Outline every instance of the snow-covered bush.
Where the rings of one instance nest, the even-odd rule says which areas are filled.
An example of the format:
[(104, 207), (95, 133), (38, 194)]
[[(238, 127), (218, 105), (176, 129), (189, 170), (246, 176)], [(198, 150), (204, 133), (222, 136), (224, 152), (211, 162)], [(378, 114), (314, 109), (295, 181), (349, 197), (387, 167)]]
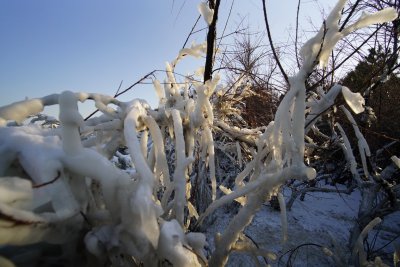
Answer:
[[(11, 104), (0, 108), (0, 202), (0, 245), (24, 245), (42, 242), (57, 244), (76, 244), (84, 240), (90, 264), (123, 266), (132, 265), (156, 266), (169, 263), (175, 266), (223, 266), (240, 237), (242, 232), (265, 201), (277, 193), (281, 207), (283, 228), (287, 229), (283, 197), (278, 193), (280, 186), (290, 179), (308, 180), (316, 178), (316, 171), (304, 163), (305, 133), (311, 129), (318, 118), (314, 116), (329, 106), (337, 95), (342, 92), (348, 105), (356, 113), (363, 109), (361, 95), (352, 93), (348, 88), (336, 84), (328, 93), (306, 100), (305, 80), (318, 63), (323, 66), (335, 45), (339, 40), (356, 29), (394, 19), (397, 15), (394, 10), (384, 10), (371, 15), (366, 15), (340, 32), (338, 26), (345, 0), (340, 0), (317, 35), (308, 41), (301, 50), (303, 64), (297, 74), (289, 78), (290, 88), (279, 105), (273, 122), (260, 129), (240, 129), (222, 121), (215, 121), (213, 102), (209, 100), (217, 88), (219, 92), (227, 89), (219, 83), (218, 75), (202, 84), (190, 80), (183, 86), (176, 82), (173, 69), (185, 55), (198, 56), (205, 53), (207, 45), (201, 44), (183, 49), (174, 61), (166, 64), (167, 77), (164, 88), (156, 79), (153, 84), (159, 98), (159, 107), (152, 110), (145, 100), (135, 99), (129, 102), (122, 102), (112, 97), (98, 94), (66, 92)], [(220, 188), (226, 194), (218, 198), (217, 189), (219, 180), (217, 176), (213, 133), (214, 127), (236, 141), (237, 160), (242, 163), (240, 142), (254, 144), (250, 159), (236, 178), (234, 188)], [(215, 248), (209, 256), (205, 254), (206, 239), (203, 233), (189, 231), (202, 225), (214, 210), (235, 200), (244, 205), (223, 232), (215, 237)], [(23, 124), (25, 119), (40, 112), (48, 105), (58, 105), (60, 109), (60, 127), (41, 127), (35, 124)], [(92, 100), (103, 115), (85, 121), (79, 112), (77, 103)], [(130, 172), (117, 168), (111, 161), (115, 155), (119, 158), (125, 157), (118, 150), (122, 145), (128, 148), (131, 161), (125, 159), (126, 165), (133, 164)], [(214, 13), (203, 3), (201, 9), (208, 24)], [(360, 135), (359, 148), (368, 156), (367, 146)], [(343, 145), (350, 163), (354, 163), (347, 142)], [(205, 193), (193, 196), (193, 187)], [(210, 203), (204, 212), (200, 201)], [(195, 94), (189, 93), (189, 84), (195, 88)], [(343, 108), (351, 119), (351, 113)]]

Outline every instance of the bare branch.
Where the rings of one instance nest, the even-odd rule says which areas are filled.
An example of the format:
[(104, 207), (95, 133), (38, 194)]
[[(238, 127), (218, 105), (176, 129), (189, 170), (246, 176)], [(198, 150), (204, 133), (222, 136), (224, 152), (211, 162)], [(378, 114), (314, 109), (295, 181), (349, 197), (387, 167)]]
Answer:
[(197, 24), (201, 17), (201, 15), (199, 15), (196, 20), (192, 28), (185, 41), (183, 45), (182, 49), (185, 48), (186, 45), (190, 37), (194, 32), (194, 30)]
[(300, 64), (298, 54), (298, 36), (299, 20), (299, 15), (301, 0), (298, 0), (297, 10), (296, 19), (296, 26), (295, 43), (295, 55), (298, 67), (299, 68), (300, 68)]
[(289, 84), (289, 80), (287, 75), (284, 70), (278, 57), (274, 46), (272, 40), (269, 24), (267, 15), (266, 8), (265, 0), (262, 0), (263, 5), (264, 21), (265, 19), (266, 28), (268, 36), (268, 39), (274, 56), (280, 70), (287, 84)]
[[(135, 86), (139, 84), (144, 80), (148, 78), (149, 76), (153, 75), (156, 71), (155, 69), (144, 76), (136, 82), (121, 92), (118, 93), (118, 91), (114, 96), (114, 98), (116, 98), (121, 95), (132, 89)], [(85, 121), (92, 117), (94, 115), (100, 110), (97, 109), (94, 111), (84, 119)]]
[(212, 71), (214, 55), (214, 48), (216, 37), (216, 25), (218, 18), (218, 13), (220, 2), (220, 0), (216, 0), (215, 5), (213, 1), (209, 1), (210, 5), (210, 8), (214, 9), (214, 13), (212, 22), (209, 26), (209, 30), (207, 36), (207, 48), (206, 59), (204, 75), (204, 82), (211, 79), (212, 77)]
[(344, 28), (348, 22), (350, 18), (355, 11), (360, 1), (361, 0), (357, 0), (354, 5), (353, 5), (351, 10), (350, 12), (343, 23), (339, 30), (340, 33)]

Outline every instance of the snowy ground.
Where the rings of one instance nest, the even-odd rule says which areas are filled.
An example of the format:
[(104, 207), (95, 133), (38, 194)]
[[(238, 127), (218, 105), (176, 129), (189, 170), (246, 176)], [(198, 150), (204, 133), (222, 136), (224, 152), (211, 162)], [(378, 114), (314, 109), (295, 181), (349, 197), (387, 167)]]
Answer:
[[(280, 216), (280, 212), (273, 209), (267, 201), (255, 216), (251, 224), (243, 231), (260, 249), (274, 253), (277, 256), (275, 260), (260, 257), (256, 258), (250, 254), (235, 252), (231, 254), (227, 266), (266, 266), (266, 262), (272, 266), (337, 266), (331, 257), (324, 254), (322, 247), (327, 247), (340, 259), (344, 261), (349, 258), (350, 253), (347, 247), (349, 236), (349, 232), (355, 221), (361, 196), (357, 190), (351, 194), (325, 193), (314, 192), (308, 193), (303, 202), (298, 198), (294, 203), (292, 210), (287, 212), (288, 220), (288, 241), (282, 245), (282, 232)], [(0, 254), (13, 260), (18, 267), (33, 266), (32, 262), (36, 262), (38, 266), (70, 266), (60, 261), (60, 247), (44, 244), (38, 244), (22, 247), (4, 247), (0, 250)], [(370, 251), (374, 251), (384, 246), (378, 255), (386, 255), (388, 259), (392, 259), (395, 243), (400, 241), (400, 212), (396, 212), (384, 219), (382, 224), (369, 234)], [(215, 233), (224, 231), (237, 210), (239, 204), (235, 203), (218, 209), (211, 217), (205, 230), (211, 250)], [(283, 192), (287, 200), (291, 194), (288, 189)], [(390, 262), (386, 262), (390, 266), (394, 265)], [(343, 266), (348, 266), (345, 261)]]
[[(354, 191), (351, 195), (332, 193), (322, 193), (316, 192), (308, 193), (303, 201), (296, 200), (291, 211), (288, 211), (288, 241), (282, 245), (282, 231), (279, 211), (274, 210), (267, 202), (254, 218), (252, 223), (245, 230), (245, 234), (253, 240), (259, 248), (274, 252), (277, 260), (264, 259), (258, 256), (259, 266), (266, 266), (266, 261), (273, 266), (337, 266), (332, 258), (323, 253), (321, 246), (329, 248), (336, 256), (343, 260), (350, 256), (347, 247), (350, 230), (354, 223), (357, 215), (358, 207), (361, 197), (359, 191)], [(381, 225), (377, 227), (378, 231), (371, 232), (369, 238), (371, 245), (376, 234), (373, 251), (379, 248), (400, 235), (400, 211), (386, 218)], [(215, 215), (219, 217), (207, 230), (207, 235), (211, 242), (216, 232), (222, 232), (229, 223), (232, 217), (232, 206), (219, 209)], [(245, 254), (236, 252), (230, 258), (227, 266), (257, 266), (255, 258)], [(384, 251), (392, 257), (394, 249), (393, 242), (385, 247)], [(290, 190), (284, 192), (287, 199), (290, 192)], [(303, 245), (292, 253), (291, 251), (301, 245)]]

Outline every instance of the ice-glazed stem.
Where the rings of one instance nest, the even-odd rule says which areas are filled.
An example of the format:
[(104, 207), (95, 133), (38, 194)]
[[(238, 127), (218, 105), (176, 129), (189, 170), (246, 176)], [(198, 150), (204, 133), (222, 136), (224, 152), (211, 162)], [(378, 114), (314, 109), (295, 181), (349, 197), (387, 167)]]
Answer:
[(365, 177), (368, 179), (370, 178), (368, 169), (367, 165), (366, 156), (370, 157), (371, 155), (370, 151), (369, 146), (363, 135), (359, 129), (359, 128), (355, 120), (349, 111), (343, 106), (340, 107), (352, 125), (355, 133), (358, 140), (358, 146), (361, 159), (363, 167)]
[(132, 105), (129, 111), (126, 116), (124, 123), (124, 132), (126, 143), (128, 147), (132, 160), (136, 168), (136, 171), (139, 173), (141, 182), (146, 183), (149, 187), (153, 188), (154, 182), (155, 181), (154, 176), (152, 172), (147, 164), (147, 161), (142, 153), (142, 148), (139, 140), (138, 135), (137, 127), (140, 125), (139, 120), (140, 116), (145, 116), (147, 115), (144, 108), (139, 101), (135, 100), (131, 105)]
[(257, 182), (262, 180), (262, 183), (249, 194), (246, 204), (232, 220), (225, 231), (216, 242), (216, 248), (210, 259), (209, 266), (223, 266), (226, 264), (230, 250), (237, 240), (240, 234), (244, 229), (252, 220), (255, 215), (265, 201), (275, 189), (279, 185), (284, 183), (288, 179), (292, 178), (303, 179), (311, 179), (315, 177), (315, 172), (313, 169), (305, 167), (293, 166), (294, 167), (289, 167), (275, 173), (261, 174), (259, 178), (256, 179)]
[(43, 111), (44, 106), (47, 106), (57, 104), (59, 95), (57, 94), (53, 94), (40, 98), (32, 99), (16, 102), (9, 105), (4, 106), (0, 107), (0, 126), (5, 126), (7, 120), (13, 120), (17, 122), (17, 123), (21, 123), (27, 118), (31, 115), (35, 115)]
[(83, 119), (79, 112), (77, 102), (77, 98), (75, 94), (69, 91), (66, 91), (61, 94), (59, 98), (60, 112), (59, 118), (61, 122), (62, 128), (62, 134), (63, 148), (66, 154), (70, 156), (76, 155), (80, 153), (83, 148), (80, 137), (79, 128), (83, 124)]
[(186, 205), (186, 186), (187, 174), (186, 167), (190, 164), (192, 160), (186, 157), (185, 150), (185, 144), (183, 132), (182, 121), (181, 116), (179, 110), (173, 109), (171, 113), (173, 119), (174, 129), (176, 158), (176, 165), (174, 174), (173, 179), (175, 194), (173, 206), (173, 212), (175, 215), (177, 220), (182, 227), (184, 224), (184, 209)]
[(354, 156), (350, 142), (345, 132), (339, 123), (336, 123), (337, 128), (338, 128), (343, 139), (343, 144), (341, 144), (342, 149), (348, 162), (350, 166), (350, 170), (357, 183), (360, 185), (362, 181), (359, 174), (357, 170), (357, 165), (356, 160)]
[(306, 93), (305, 82), (306, 78), (303, 73), (300, 72), (298, 75), (290, 79), (290, 86), (295, 87), (297, 92), (294, 104), (293, 113), (292, 125), (293, 129), (293, 139), (295, 144), (295, 148), (297, 153), (295, 153), (295, 159), (297, 164), (303, 163), (304, 158), (304, 140), (305, 112), (305, 91)]
[(216, 177), (215, 172), (216, 174), (215, 159), (214, 146), (214, 142), (212, 134), (210, 127), (207, 126), (204, 130), (205, 137), (206, 139), (206, 143), (208, 155), (208, 161), (210, 173), (211, 186), (212, 190), (212, 200), (214, 201), (216, 198), (216, 189), (217, 185), (216, 181)]
[(169, 169), (166, 157), (165, 152), (163, 137), (161, 131), (153, 117), (147, 116), (143, 118), (146, 125), (149, 129), (154, 144), (156, 164), (156, 169), (157, 173), (162, 172), (162, 183), (160, 183), (166, 187), (161, 203), (163, 208), (166, 209), (168, 200), (170, 196), (170, 192), (172, 191), (172, 186), (170, 180)]
[(336, 84), (335, 85), (331, 87), (327, 93), (325, 94), (321, 92), (319, 100), (315, 100), (308, 105), (310, 105), (310, 109), (309, 113), (306, 118), (305, 127), (306, 125), (305, 133), (307, 134), (310, 129), (315, 125), (315, 123), (319, 116), (333, 105), (335, 100), (337, 96), (340, 92), (343, 86)]
[(277, 197), (278, 197), (279, 204), (281, 215), (282, 233), (282, 241), (284, 244), (287, 240), (288, 236), (287, 234), (288, 230), (287, 216), (286, 209), (286, 205), (283, 194), (280, 192), (279, 192)]

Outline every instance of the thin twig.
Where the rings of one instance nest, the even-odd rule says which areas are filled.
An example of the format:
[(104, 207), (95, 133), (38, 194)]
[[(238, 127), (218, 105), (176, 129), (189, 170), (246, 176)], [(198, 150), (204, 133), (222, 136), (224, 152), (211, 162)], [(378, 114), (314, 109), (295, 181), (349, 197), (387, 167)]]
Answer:
[(121, 80), (120, 84), (115, 94), (118, 94), (123, 82), (123, 80)]
[(350, 12), (343, 23), (339, 30), (340, 33), (344, 28), (348, 22), (350, 18), (355, 11), (360, 1), (361, 0), (357, 0), (352, 7), (351, 11)]
[(299, 20), (299, 16), (300, 6), (301, 0), (298, 0), (297, 10), (296, 21), (296, 26), (295, 43), (295, 55), (298, 67), (300, 70), (300, 64), (298, 54), (298, 36)]
[[(223, 29), (221, 37), (218, 39), (220, 39), (218, 44), (217, 47), (217, 51), (218, 49), (221, 44), (223, 37), (225, 37), (224, 35), (230, 18), (233, 7), (235, 0), (232, 0), (232, 1), (228, 15), (226, 22), (225, 21), (224, 29)], [(214, 56), (214, 61), (215, 59), (215, 54)], [(236, 33), (236, 31), (233, 32)], [(229, 35), (230, 34), (226, 35), (229, 36)]]
[(36, 185), (32, 185), (32, 188), (36, 189), (42, 187), (46, 186), (53, 183), (58, 180), (61, 176), (61, 174), (59, 170), (57, 173), (57, 176), (53, 179), (47, 182), (40, 184)]
[(144, 76), (136, 82), (121, 92), (117, 94), (116, 93), (114, 97), (117, 97), (125, 93), (131, 89), (135, 86), (139, 84), (144, 80), (147, 79), (147, 78), (155, 73), (155, 70), (154, 70), (150, 72)]
[(194, 32), (193, 32), (195, 28), (197, 25), (197, 24), (201, 17), (201, 15), (199, 15), (196, 20), (192, 28), (185, 41), (182, 47), (182, 49), (185, 48), (186, 45), (190, 37)]
[[(149, 76), (153, 75), (156, 71), (155, 69), (144, 76), (136, 82), (121, 92), (115, 94), (114, 97), (115, 98), (116, 98), (121, 95), (132, 89), (132, 88), (138, 84), (139, 84), (144, 80), (148, 78)], [(100, 110), (98, 109), (97, 109), (94, 111), (84, 119), (85, 121), (92, 117), (94, 115)]]
[(267, 15), (266, 8), (265, 0), (262, 0), (263, 6), (264, 19), (268, 36), (269, 43), (271, 47), (274, 57), (283, 76), (287, 84), (289, 84), (289, 80), (287, 75), (284, 70), (278, 57), (274, 46), (272, 40), (269, 24)]
[(382, 26), (384, 24), (382, 24), (366, 39), (351, 53), (343, 60), (340, 63), (336, 65), (335, 69), (334, 69), (330, 71), (326, 74), (318, 81), (309, 88), (308, 89), (308, 90), (312, 90), (314, 89), (324, 80), (336, 70), (340, 67), (356, 53), (367, 43)]
[(204, 82), (211, 79), (212, 77), (212, 73), (214, 54), (214, 48), (216, 37), (216, 25), (218, 18), (218, 13), (220, 2), (220, 0), (216, 0), (214, 5), (214, 1), (209, 1), (210, 7), (210, 8), (214, 9), (214, 13), (212, 22), (209, 26), (209, 30), (207, 36), (207, 48), (206, 59), (204, 75)]

